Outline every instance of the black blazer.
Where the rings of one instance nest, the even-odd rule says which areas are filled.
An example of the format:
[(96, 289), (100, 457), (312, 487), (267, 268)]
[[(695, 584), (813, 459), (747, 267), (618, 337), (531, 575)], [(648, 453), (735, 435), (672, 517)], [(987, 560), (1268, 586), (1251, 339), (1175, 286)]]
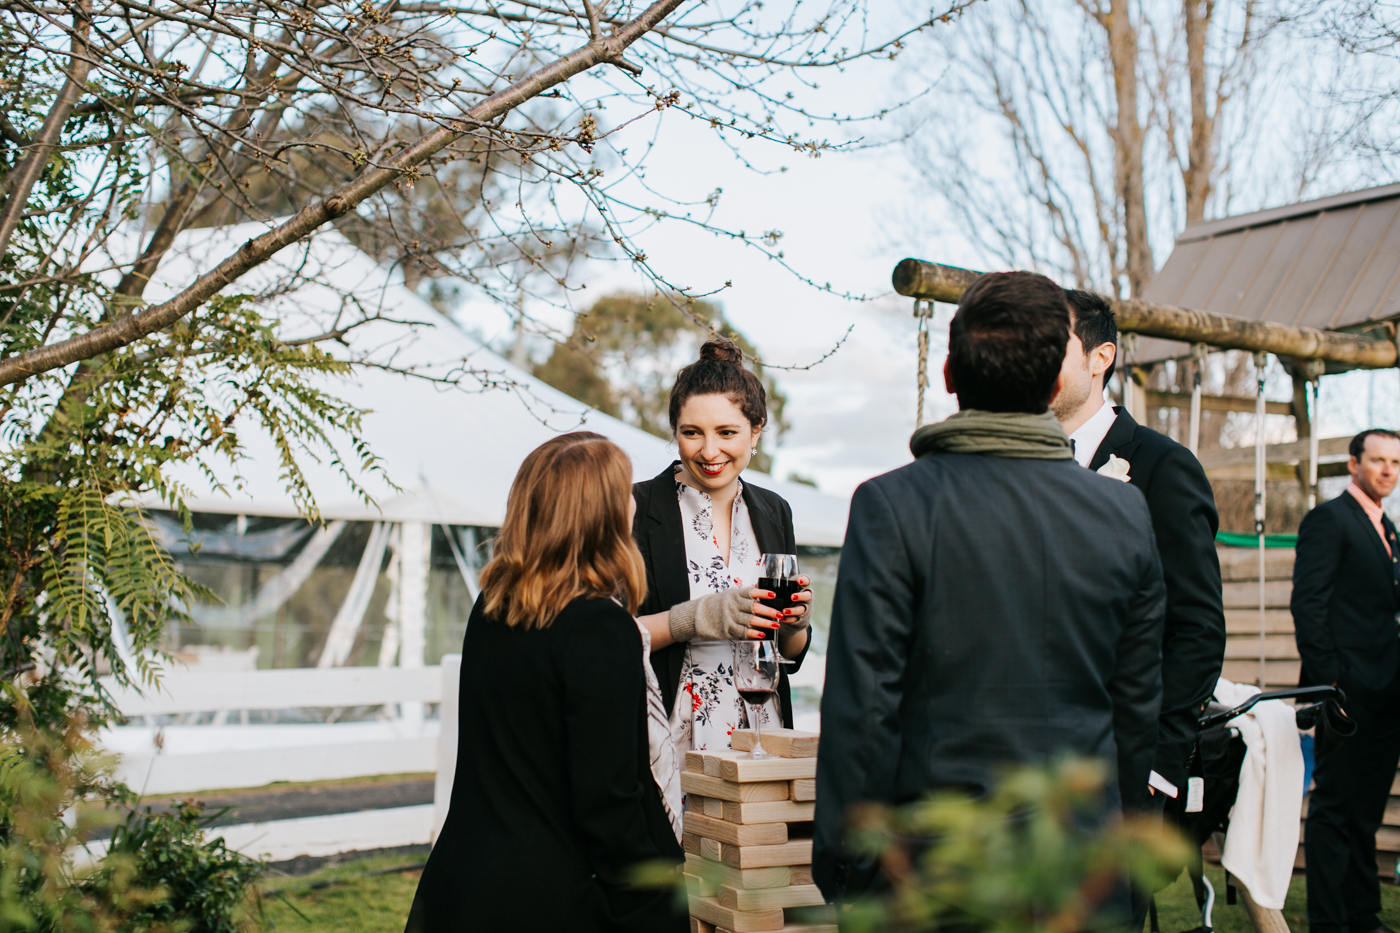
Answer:
[(1167, 606), (1162, 654), (1163, 700), (1154, 770), (1181, 789), (1186, 787), (1188, 756), (1198, 733), (1197, 719), (1214, 690), (1222, 670), (1226, 640), (1221, 577), (1215, 539), (1219, 524), (1212, 488), (1198, 459), (1188, 449), (1160, 433), (1139, 425), (1123, 407), (1115, 407), (1117, 418), (1089, 464), (1096, 471), (1114, 455), (1130, 462), (1129, 483), (1142, 490), (1146, 498), (1166, 586)]
[[(635, 484), (632, 492), (638, 505), (632, 532), (646, 564), (647, 594), (638, 615), (660, 613), (691, 599), (680, 508), (675, 487), (675, 468), (680, 462), (675, 461), (653, 479)], [(781, 496), (745, 481), (743, 485), (743, 497), (761, 553), (796, 553), (796, 547), (790, 506)], [(673, 644), (652, 653), (651, 661), (658, 678), (666, 710), (672, 711), (677, 693), (686, 649), (686, 644)], [(780, 665), (779, 699), (783, 725), (793, 728), (788, 673), (799, 669), (811, 642), (810, 632), (807, 644), (793, 665)]]
[(1392, 684), (1400, 670), (1400, 646), (1397, 642), (1397, 614), (1400, 610), (1400, 583), (1395, 564), (1359, 502), (1347, 491), (1308, 512), (1299, 529), (1290, 606), (1294, 621), (1296, 642), (1302, 661), (1302, 685), (1339, 683), (1351, 702), (1366, 703), (1366, 691), (1380, 692)]
[(1000, 764), (1042, 762), (1064, 753), (1097, 757), (1117, 766), (1120, 785), (1107, 788), (1104, 807), (1115, 811), (1126, 794), (1145, 798), (1155, 748), (1161, 691), (1160, 662), (1165, 595), (1154, 541), (1140, 531), (1151, 519), (1140, 491), (1082, 469), (1073, 460), (1034, 460), (960, 454), (931, 455), (860, 485), (853, 497), (834, 601), (823, 698), (813, 867), (816, 881), (829, 899), (855, 893), (868, 884), (875, 865), (842, 847), (842, 830), (851, 805), (863, 801), (904, 805), (939, 787), (986, 793)]
[(459, 743), (449, 813), (419, 882), (406, 933), (556, 933), (560, 930), (618, 933), (684, 933), (689, 923), (672, 890), (635, 888), (629, 882), (634, 865), (659, 860), (681, 863), (683, 858), (650, 770), (641, 636), (631, 615), (611, 600), (575, 599), (547, 629), (515, 629), (485, 617), (478, 598), (464, 637), (459, 700)]

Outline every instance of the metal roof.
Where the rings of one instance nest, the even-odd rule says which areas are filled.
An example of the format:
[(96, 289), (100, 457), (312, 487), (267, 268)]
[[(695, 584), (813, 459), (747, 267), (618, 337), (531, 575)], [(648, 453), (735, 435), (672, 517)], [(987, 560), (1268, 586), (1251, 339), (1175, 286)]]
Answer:
[[(1394, 184), (1219, 220), (1188, 223), (1164, 266), (1139, 297), (1147, 301), (1256, 321), (1266, 321), (1324, 329), (1357, 329), (1366, 323), (1400, 317), (1400, 184)], [(1144, 363), (1190, 355), (1187, 344), (1159, 339), (1141, 340), (1131, 362)]]

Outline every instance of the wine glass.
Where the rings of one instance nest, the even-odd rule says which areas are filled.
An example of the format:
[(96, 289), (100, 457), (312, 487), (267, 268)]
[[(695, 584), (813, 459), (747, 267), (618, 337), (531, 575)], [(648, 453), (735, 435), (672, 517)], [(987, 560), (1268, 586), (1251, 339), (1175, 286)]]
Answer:
[(751, 717), (755, 734), (755, 743), (748, 756), (753, 759), (765, 759), (773, 757), (762, 748), (760, 731), (761, 707), (774, 697), (779, 677), (779, 666), (774, 643), (766, 641), (734, 642), (734, 684), (741, 698), (750, 705), (752, 712)]
[[(797, 556), (792, 554), (761, 554), (760, 563), (763, 572), (757, 583), (757, 587), (776, 593), (775, 599), (760, 599), (762, 604), (780, 611), (791, 608), (795, 605), (793, 597), (803, 589), (797, 582), (799, 574)], [(776, 637), (777, 629), (761, 629), (765, 641), (773, 641)]]

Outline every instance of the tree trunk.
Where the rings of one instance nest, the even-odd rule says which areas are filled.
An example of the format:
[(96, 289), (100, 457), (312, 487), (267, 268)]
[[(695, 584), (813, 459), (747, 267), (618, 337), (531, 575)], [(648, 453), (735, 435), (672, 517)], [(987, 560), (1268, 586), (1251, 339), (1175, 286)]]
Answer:
[(1188, 151), (1188, 165), (1184, 172), (1186, 222), (1203, 220), (1206, 202), (1213, 190), (1215, 117), (1208, 112), (1205, 53), (1214, 0), (1183, 0), (1191, 114), (1191, 130)]
[(1117, 113), (1112, 135), (1116, 145), (1115, 171), (1117, 192), (1123, 216), (1127, 271), (1132, 296), (1137, 297), (1153, 276), (1155, 267), (1148, 235), (1144, 187), (1143, 152), (1143, 131), (1138, 114), (1138, 33), (1130, 18), (1128, 0), (1112, 0), (1106, 22), (1109, 50), (1114, 79)]

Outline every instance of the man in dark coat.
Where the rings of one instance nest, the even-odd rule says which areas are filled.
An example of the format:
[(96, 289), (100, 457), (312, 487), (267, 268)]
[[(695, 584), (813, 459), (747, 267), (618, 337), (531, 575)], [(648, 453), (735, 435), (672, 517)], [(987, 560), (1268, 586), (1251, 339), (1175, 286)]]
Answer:
[(1220, 678), (1226, 642), (1221, 577), (1215, 539), (1219, 523), (1212, 488), (1198, 459), (1186, 448), (1162, 434), (1138, 424), (1124, 408), (1106, 404), (1103, 389), (1113, 373), (1118, 332), (1110, 306), (1100, 295), (1072, 289), (1069, 295), (1073, 325), (1062, 375), (1064, 387), (1051, 407), (1074, 444), (1076, 462), (1089, 469), (1124, 479), (1144, 492), (1152, 523), (1136, 530), (1155, 537), (1166, 586), (1167, 608), (1162, 649), (1163, 695), (1153, 779), (1155, 804), (1185, 791), (1189, 755), (1198, 733), (1197, 720)]
[(1348, 465), (1353, 481), (1340, 496), (1311, 510), (1301, 523), (1295, 561), (1291, 607), (1302, 668), (1302, 685), (1335, 684), (1346, 693), (1345, 710), (1359, 726), (1355, 735), (1340, 742), (1324, 729), (1319, 736), (1305, 835), (1308, 920), (1314, 933), (1367, 933), (1387, 930), (1378, 917), (1380, 906), (1375, 843), (1400, 758), (1400, 647), (1397, 643), (1397, 624), (1400, 620), (1400, 548), (1395, 528), (1380, 505), (1400, 479), (1400, 434), (1372, 429), (1352, 438)]
[(1160, 649), (1165, 597), (1154, 540), (1135, 532), (1151, 520), (1140, 491), (1076, 466), (1066, 436), (1047, 408), (1057, 388), (1070, 326), (1064, 291), (1042, 275), (1011, 273), (984, 276), (966, 292), (952, 323), (945, 380), (963, 410), (945, 421), (919, 429), (910, 444), (917, 461), (862, 484), (853, 498), (833, 608), (822, 711), (813, 870), (816, 881), (829, 899), (853, 896), (876, 882), (877, 864), (845, 846), (844, 828), (851, 806), (864, 800), (901, 806), (940, 788), (987, 794), (999, 765), (1044, 762), (1064, 753), (1104, 759), (1117, 767), (1121, 782), (1106, 789), (1105, 809), (1120, 806), (1120, 787), (1145, 787), (1154, 755), (1160, 694)]

